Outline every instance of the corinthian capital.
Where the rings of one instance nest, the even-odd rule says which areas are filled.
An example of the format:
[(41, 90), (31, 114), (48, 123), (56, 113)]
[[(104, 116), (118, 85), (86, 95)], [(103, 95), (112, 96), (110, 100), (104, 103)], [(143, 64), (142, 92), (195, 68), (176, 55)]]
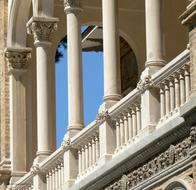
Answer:
[(38, 41), (50, 41), (50, 37), (53, 32), (57, 30), (57, 22), (60, 21), (56, 18), (50, 17), (32, 17), (27, 24), (27, 32), (28, 34), (32, 34), (34, 37), (35, 42)]
[(65, 12), (68, 13), (72, 11), (82, 11), (81, 2), (81, 0), (64, 0), (64, 4)]
[(30, 58), (31, 58), (31, 49), (29, 48), (23, 48), (25, 49), (19, 48), (21, 49), (13, 48), (6, 48), (5, 51), (5, 57), (7, 61), (8, 65), (9, 72), (13, 74), (16, 73), (21, 73), (26, 71), (28, 67), (28, 63)]

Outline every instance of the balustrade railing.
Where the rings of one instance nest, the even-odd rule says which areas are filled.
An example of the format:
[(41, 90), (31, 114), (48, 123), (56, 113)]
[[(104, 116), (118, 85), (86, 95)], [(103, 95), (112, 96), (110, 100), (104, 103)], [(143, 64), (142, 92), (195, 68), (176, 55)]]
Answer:
[[(86, 127), (71, 139), (67, 146), (62, 147), (57, 150), (45, 160), (39, 164), (39, 170), (46, 179), (46, 190), (58, 190), (63, 189), (65, 182), (65, 176), (66, 168), (64, 168), (64, 152), (71, 149), (77, 153), (75, 157), (77, 166), (71, 166), (76, 168), (77, 172), (76, 183), (93, 171), (99, 166), (99, 162), (105, 154), (110, 154), (111, 152), (107, 153), (105, 149), (100, 146), (100, 139), (104, 139), (103, 137), (107, 136), (107, 131), (104, 135), (100, 131), (101, 127), (109, 126), (112, 131), (114, 139), (114, 143), (113, 156), (118, 154), (127, 147), (140, 138), (140, 133), (144, 127), (142, 123), (141, 112), (142, 108), (141, 99), (141, 95), (145, 90), (141, 91), (140, 89), (136, 88), (125, 97), (109, 109), (106, 113), (100, 114), (96, 121), (94, 121)], [(161, 91), (159, 92), (160, 98), (160, 116), (159, 123), (162, 123), (173, 115), (177, 114), (181, 106), (189, 100), (190, 86), (190, 77), (189, 64), (190, 60), (189, 55), (189, 51), (187, 49), (178, 56), (159, 71), (151, 77), (151, 87)], [(29, 172), (14, 185), (14, 190), (33, 190), (33, 178), (35, 174)], [(106, 120), (107, 125), (102, 126)]]
[(118, 102), (116, 106), (112, 108), (109, 112), (111, 116), (111, 119), (115, 121), (116, 144), (116, 148), (115, 152), (117, 152), (128, 145), (136, 139), (141, 129), (141, 103), (139, 92), (136, 88), (135, 90), (126, 97), (119, 102)]
[(189, 100), (189, 95), (191, 87), (190, 86), (190, 76), (189, 63), (190, 61), (189, 54), (188, 50), (185, 50), (185, 51), (173, 60), (167, 65), (159, 72), (156, 75), (155, 79), (155, 83), (160, 89), (160, 116), (161, 114), (160, 123), (161, 123), (177, 113), (182, 105)]
[(100, 124), (95, 121), (90, 124), (82, 131), (72, 140), (72, 148), (73, 146), (76, 150), (77, 148), (78, 160), (78, 179), (85, 175), (89, 172), (94, 168), (95, 168), (100, 157), (100, 152), (99, 133), (99, 126)]

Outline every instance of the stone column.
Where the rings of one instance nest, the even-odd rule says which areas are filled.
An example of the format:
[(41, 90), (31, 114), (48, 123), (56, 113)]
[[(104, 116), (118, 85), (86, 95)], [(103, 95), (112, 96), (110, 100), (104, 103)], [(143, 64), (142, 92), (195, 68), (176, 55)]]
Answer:
[(196, 59), (196, 10), (196, 0), (191, 0), (189, 5), (187, 6), (186, 10), (180, 17), (181, 21), (182, 19), (182, 24), (187, 26), (189, 30), (189, 38), (190, 56), (191, 61), (190, 65), (190, 69), (191, 85), (191, 98), (196, 95)]
[(120, 66), (119, 39), (118, 18), (118, 1), (116, 0), (102, 0), (103, 28), (103, 37), (104, 59), (104, 100), (106, 107), (106, 109), (115, 103), (115, 102), (120, 100), (121, 96), (121, 87)]
[(27, 151), (27, 138), (26, 117), (26, 84), (25, 80), (24, 75), (27, 71), (28, 67), (28, 61), (31, 55), (31, 49), (27, 48), (22, 48), (18, 49), (12, 48), (7, 48), (5, 51), (5, 57), (7, 60), (10, 77), (10, 146), (11, 168), (12, 172), (11, 176), (11, 184), (16, 181), (26, 173)]
[(153, 131), (160, 117), (160, 109), (159, 94), (159, 90), (151, 85), (151, 76), (165, 65), (164, 57), (163, 42), (162, 19), (161, 21), (162, 4), (162, 0), (145, 0), (145, 8), (146, 30), (146, 58), (145, 69), (142, 73), (141, 77), (141, 81), (139, 83), (138, 88), (142, 91), (141, 100), (142, 129), (139, 135), (147, 135)]
[(82, 11), (80, 3), (80, 0), (65, 0), (64, 3), (65, 8), (65, 12), (67, 16), (67, 31), (68, 61), (68, 124), (69, 136), (71, 137), (73, 136), (84, 127), (83, 115), (83, 88), (82, 65), (82, 59), (81, 36), (80, 12)]
[(27, 24), (28, 29), (28, 33), (34, 35), (34, 44), (36, 48), (36, 54), (37, 76), (37, 140), (38, 138), (37, 145), (38, 143), (37, 152), (37, 157), (36, 162), (40, 162), (52, 153), (55, 149), (55, 127), (54, 123), (55, 117), (55, 112), (53, 115), (53, 110), (55, 110), (54, 103), (55, 99), (53, 93), (52, 82), (55, 70), (54, 71), (53, 63), (51, 63), (51, 44), (50, 37), (53, 32), (57, 29), (57, 25), (58, 19), (56, 18), (44, 17), (46, 18), (38, 17), (33, 17)]
[(163, 59), (163, 53), (164, 55), (163, 46), (163, 34), (162, 27), (161, 12), (162, 12), (161, 8), (162, 0), (145, 0), (145, 11), (146, 17), (145, 15), (146, 23), (146, 69), (148, 70), (148, 74), (151, 75), (165, 65), (165, 61)]

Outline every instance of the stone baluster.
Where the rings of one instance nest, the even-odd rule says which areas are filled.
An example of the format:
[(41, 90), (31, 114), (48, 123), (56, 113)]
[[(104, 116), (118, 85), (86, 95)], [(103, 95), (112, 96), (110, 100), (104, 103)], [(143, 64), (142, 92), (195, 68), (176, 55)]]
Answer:
[(177, 111), (180, 105), (180, 90), (179, 79), (179, 75), (176, 71), (176, 73), (174, 73), (174, 79), (175, 93), (175, 108)]
[(95, 137), (93, 137), (92, 142), (92, 164), (94, 165), (96, 162), (96, 150), (95, 152), (96, 148), (95, 141)]
[(123, 116), (124, 115), (120, 114), (120, 139), (121, 149), (124, 144), (124, 135), (125, 137), (124, 131), (124, 127)]
[(128, 113), (126, 112), (123, 113), (124, 127), (124, 140), (125, 146), (128, 142), (129, 138), (128, 123)]
[(120, 122), (118, 118), (116, 120), (116, 151), (118, 151), (120, 147), (121, 144), (120, 139)]
[(50, 190), (49, 175), (49, 173), (47, 173), (46, 176), (46, 186), (47, 190)]
[(180, 69), (179, 73), (180, 87), (180, 105), (183, 105), (185, 102), (185, 85), (184, 70), (182, 69)]
[(82, 172), (82, 152), (80, 148), (78, 151), (78, 156), (79, 170), (79, 176)]
[(95, 138), (96, 152), (96, 163), (98, 161), (99, 157), (99, 137), (97, 135)]
[(55, 168), (53, 168), (52, 171), (52, 177), (53, 185), (53, 189), (55, 190), (56, 186), (56, 182), (55, 173)]
[(161, 83), (160, 86), (160, 105), (161, 117), (161, 121), (165, 116), (165, 97), (164, 84)]
[(164, 81), (165, 91), (165, 110), (166, 116), (168, 116), (170, 112), (170, 98), (169, 85), (167, 80)]
[(129, 137), (129, 142), (130, 142), (133, 136), (133, 131), (132, 118), (132, 112), (130, 108), (129, 107), (128, 116), (128, 123)]
[(58, 176), (58, 166), (55, 166), (55, 180), (56, 184), (55, 182), (56, 186), (56, 188), (57, 190), (59, 185)]
[(86, 143), (85, 148), (85, 167), (86, 165), (85, 169), (87, 170), (89, 166), (89, 158), (88, 145)]
[(63, 186), (65, 181), (64, 176), (65, 178), (64, 171), (64, 163), (62, 161), (61, 166), (61, 178), (62, 186)]
[(169, 85), (170, 99), (170, 111), (173, 112), (175, 108), (175, 94), (174, 83), (174, 79), (171, 75), (171, 77), (169, 77)]
[(137, 134), (137, 125), (136, 112), (135, 107), (132, 107), (132, 119), (133, 133), (133, 138), (135, 138)]
[(85, 150), (83, 145), (82, 148), (82, 172), (84, 172), (86, 167), (85, 166)]
[(187, 65), (189, 64), (185, 65), (183, 69), (184, 69), (185, 73), (185, 97), (186, 103), (189, 99), (190, 95), (190, 88), (191, 90), (190, 83), (190, 74), (189, 65)]
[(136, 105), (136, 116), (137, 128), (137, 132), (138, 134), (141, 129), (141, 110), (140, 105)]
[(91, 138), (88, 144), (89, 150), (89, 167), (93, 166), (92, 165), (92, 140)]
[(62, 184), (61, 179), (61, 168), (60, 164), (62, 163), (59, 163), (58, 166), (58, 188), (60, 189)]
[(49, 190), (52, 190), (53, 185), (52, 182), (52, 171), (50, 169), (49, 174)]

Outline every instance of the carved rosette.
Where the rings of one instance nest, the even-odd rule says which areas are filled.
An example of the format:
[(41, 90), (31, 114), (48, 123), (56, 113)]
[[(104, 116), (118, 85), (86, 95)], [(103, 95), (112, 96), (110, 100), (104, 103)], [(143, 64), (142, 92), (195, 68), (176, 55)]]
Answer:
[(33, 35), (34, 37), (35, 42), (38, 41), (45, 41), (49, 42), (50, 40), (51, 34), (57, 31), (57, 25), (58, 19), (54, 18), (43, 18), (37, 17), (39, 18), (33, 17), (27, 24), (27, 33)]
[(71, 139), (69, 138), (65, 138), (67, 139), (64, 139), (61, 145), (61, 149), (64, 151), (66, 151), (67, 147), (69, 147), (71, 144)]
[(108, 118), (110, 117), (107, 109), (106, 111), (104, 111), (100, 113), (98, 113), (96, 119), (96, 123), (98, 123), (102, 122)]
[(82, 11), (81, 0), (64, 0), (64, 9), (66, 13), (68, 13), (74, 11)]
[(30, 170), (30, 171), (33, 175), (37, 175), (37, 174), (41, 173), (41, 172), (40, 168), (38, 164), (35, 164), (37, 165), (33, 165)]
[(16, 72), (20, 73), (18, 72), (23, 72), (27, 71), (29, 59), (31, 58), (31, 49), (17, 49), (7, 48), (5, 51), (5, 57), (7, 61), (8, 65), (9, 72), (12, 73)]

